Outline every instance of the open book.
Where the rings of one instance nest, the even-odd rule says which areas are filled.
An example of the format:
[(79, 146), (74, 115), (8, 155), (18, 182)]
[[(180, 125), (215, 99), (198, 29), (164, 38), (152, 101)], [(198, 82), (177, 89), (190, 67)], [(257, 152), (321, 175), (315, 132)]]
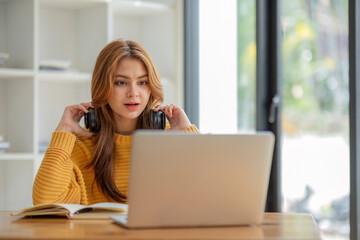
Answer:
[(64, 216), (68, 218), (75, 219), (106, 219), (113, 215), (127, 215), (128, 204), (124, 204), (107, 202), (102, 203), (98, 203), (86, 206), (78, 204), (63, 204), (59, 203), (49, 204), (43, 204), (37, 205), (33, 207), (23, 209), (19, 211), (11, 213), (12, 216)]

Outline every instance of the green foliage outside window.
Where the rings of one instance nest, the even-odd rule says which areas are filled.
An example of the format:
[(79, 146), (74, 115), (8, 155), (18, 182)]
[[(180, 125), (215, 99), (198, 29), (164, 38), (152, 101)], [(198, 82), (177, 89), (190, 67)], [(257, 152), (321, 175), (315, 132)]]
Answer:
[[(335, 134), (339, 133), (348, 136), (348, 124), (344, 124), (348, 117), (348, 34), (347, 30), (348, 24), (348, 1), (339, 0), (327, 1), (315, 1), (293, 0), (291, 1), (282, 1), (282, 29), (283, 33), (282, 44), (282, 78), (283, 116), (284, 132), (288, 134), (296, 134), (296, 132), (315, 132), (321, 134)], [(256, 73), (256, 0), (238, 0), (238, 7), (238, 129), (255, 129)]]

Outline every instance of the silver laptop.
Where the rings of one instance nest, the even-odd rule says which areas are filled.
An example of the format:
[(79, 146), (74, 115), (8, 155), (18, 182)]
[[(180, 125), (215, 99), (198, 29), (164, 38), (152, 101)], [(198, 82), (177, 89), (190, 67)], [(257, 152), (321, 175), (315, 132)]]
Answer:
[(267, 132), (246, 135), (240, 134), (225, 135), (211, 134), (197, 134), (181, 132), (174, 132), (138, 131), (133, 135), (128, 198), (129, 207), (127, 216), (113, 216), (112, 219), (117, 223), (128, 228), (177, 227), (223, 226), (258, 224), (262, 222), (266, 198), (274, 145), (274, 134)]

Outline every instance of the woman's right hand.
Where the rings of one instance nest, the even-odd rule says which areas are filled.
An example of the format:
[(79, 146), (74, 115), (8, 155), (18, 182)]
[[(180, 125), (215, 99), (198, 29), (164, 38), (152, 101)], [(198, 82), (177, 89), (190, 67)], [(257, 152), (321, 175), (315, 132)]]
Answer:
[(68, 106), (65, 109), (62, 117), (60, 122), (55, 131), (66, 131), (77, 135), (89, 137), (93, 134), (92, 133), (83, 129), (80, 125), (79, 123), (84, 114), (88, 112), (88, 108), (93, 107), (90, 101), (87, 103), (82, 103), (74, 105)]

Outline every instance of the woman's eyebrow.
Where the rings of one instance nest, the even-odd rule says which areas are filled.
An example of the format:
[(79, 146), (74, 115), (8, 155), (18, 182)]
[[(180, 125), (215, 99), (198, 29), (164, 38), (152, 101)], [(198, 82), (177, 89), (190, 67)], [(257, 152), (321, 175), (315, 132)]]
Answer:
[(143, 78), (148, 77), (148, 74), (145, 74), (139, 77), (137, 78), (139, 79)]
[(127, 79), (128, 79), (130, 78), (126, 76), (121, 74), (116, 74), (115, 77), (119, 77)]
[[(115, 77), (119, 77), (127, 79), (129, 79), (129, 77), (121, 74), (116, 74)], [(139, 77), (137, 78), (139, 79), (143, 78), (148, 77), (148, 74), (145, 74)]]

